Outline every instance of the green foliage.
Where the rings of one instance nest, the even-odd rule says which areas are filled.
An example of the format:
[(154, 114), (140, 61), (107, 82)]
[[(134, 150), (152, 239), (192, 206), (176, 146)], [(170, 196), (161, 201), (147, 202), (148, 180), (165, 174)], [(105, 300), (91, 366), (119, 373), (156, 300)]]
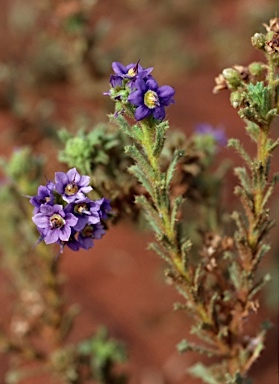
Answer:
[(160, 156), (163, 149), (166, 137), (165, 136), (166, 132), (169, 128), (169, 125), (167, 121), (166, 122), (162, 121), (162, 122), (156, 125), (156, 132), (153, 150), (153, 155), (156, 159), (157, 158)]
[(222, 375), (223, 367), (218, 365), (207, 367), (201, 363), (197, 363), (188, 370), (191, 375), (197, 378), (201, 378), (203, 382), (209, 384), (220, 384), (223, 382), (219, 380), (221, 379), (224, 380), (224, 376), (223, 378)]
[(65, 145), (65, 149), (59, 152), (59, 160), (66, 163), (71, 167), (76, 167), (83, 173), (93, 173), (98, 165), (109, 167), (115, 150), (122, 144), (123, 140), (119, 131), (110, 130), (108, 126), (104, 124), (99, 124), (86, 134), (84, 130), (78, 131), (76, 135), (70, 135), (67, 131), (63, 130), (58, 133), (61, 140)]
[(27, 194), (31, 194), (35, 193), (38, 183), (39, 178), (41, 177), (44, 160), (42, 156), (36, 156), (31, 153), (31, 147), (24, 147), (15, 149), (11, 156), (8, 160), (3, 157), (0, 157), (0, 166), (3, 170), (7, 178), (7, 182), (16, 184), (18, 189), (22, 191), (22, 193)]
[(78, 344), (77, 349), (78, 354), (82, 357), (85, 357), (89, 359), (89, 363), (92, 371), (92, 376), (101, 383), (121, 384), (126, 382), (125, 376), (113, 372), (113, 369), (116, 364), (125, 362), (127, 359), (126, 351), (123, 344), (109, 337), (107, 331), (104, 327), (100, 327), (95, 336)]

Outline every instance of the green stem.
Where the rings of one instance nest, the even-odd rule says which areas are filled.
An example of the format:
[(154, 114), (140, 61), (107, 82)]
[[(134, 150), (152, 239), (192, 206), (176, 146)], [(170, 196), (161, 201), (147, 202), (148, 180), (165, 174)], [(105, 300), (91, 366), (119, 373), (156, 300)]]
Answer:
[[(162, 205), (155, 201), (156, 208), (160, 215), (165, 230), (165, 234), (168, 238), (171, 244), (173, 244), (173, 249), (169, 251), (175, 269), (184, 280), (187, 286), (183, 285), (189, 299), (195, 308), (197, 313), (199, 314), (199, 318), (205, 323), (212, 324), (212, 320), (208, 315), (203, 305), (197, 302), (191, 290), (192, 282), (189, 272), (185, 271), (182, 261), (182, 257), (179, 249), (177, 245), (177, 235), (171, 224), (171, 220), (170, 207), (168, 206)], [(154, 133), (156, 128), (146, 121), (141, 123), (143, 134), (142, 146), (153, 169), (155, 177), (154, 184), (159, 185), (162, 178), (162, 173), (158, 159), (153, 154)]]

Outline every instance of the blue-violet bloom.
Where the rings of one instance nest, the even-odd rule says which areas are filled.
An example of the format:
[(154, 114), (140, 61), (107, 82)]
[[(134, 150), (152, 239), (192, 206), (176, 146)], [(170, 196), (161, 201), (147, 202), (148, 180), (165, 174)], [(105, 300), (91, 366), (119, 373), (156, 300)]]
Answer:
[(175, 92), (173, 88), (167, 85), (162, 86), (158, 88), (158, 83), (152, 78), (148, 79), (145, 83), (144, 79), (138, 78), (135, 83), (136, 90), (128, 96), (128, 101), (132, 104), (137, 107), (134, 114), (137, 121), (141, 120), (153, 114), (154, 119), (163, 120), (165, 117), (165, 107), (174, 102), (173, 95), (174, 97)]
[(97, 223), (97, 224), (90, 225), (86, 225), (84, 229), (80, 232), (78, 236), (78, 240), (80, 244), (81, 247), (87, 250), (87, 249), (92, 248), (94, 244), (93, 239), (101, 239), (101, 238), (105, 233), (104, 227), (101, 223)]
[(97, 199), (97, 201), (93, 201), (88, 198), (83, 198), (67, 205), (68, 206), (64, 209), (66, 213), (71, 212), (78, 220), (77, 224), (72, 228), (76, 231), (82, 231), (87, 224), (95, 224), (100, 222), (100, 204)]
[(84, 198), (86, 193), (90, 192), (93, 187), (89, 186), (90, 180), (90, 176), (82, 176), (77, 172), (76, 168), (71, 168), (67, 173), (61, 172), (55, 172), (55, 183), (56, 181), (55, 187), (56, 191), (60, 194), (65, 201), (69, 203), (76, 201), (76, 200)]
[(195, 129), (195, 132), (200, 135), (209, 135), (213, 137), (218, 144), (222, 146), (226, 146), (227, 144), (227, 138), (225, 133), (223, 129), (221, 128), (216, 128), (212, 127), (209, 123), (201, 123), (197, 125)]
[(75, 226), (78, 220), (72, 213), (65, 213), (62, 205), (55, 204), (54, 206), (46, 205), (47, 204), (40, 206), (40, 212), (34, 215), (32, 219), (41, 235), (41, 237), (45, 242), (46, 244), (50, 244), (55, 243), (59, 241), (68, 241), (71, 235), (71, 228)]
[(53, 192), (54, 188), (54, 183), (50, 181), (49, 180), (46, 186), (41, 185), (39, 186), (37, 191), (37, 195), (32, 197), (29, 202), (34, 206), (34, 210), (33, 213), (35, 214), (39, 212), (41, 205), (46, 204), (50, 205), (54, 205), (54, 196)]
[(137, 64), (132, 63), (126, 66), (119, 62), (113, 62), (112, 65), (112, 69), (114, 70), (115, 74), (110, 76), (110, 83), (113, 88), (117, 86), (122, 86), (122, 80), (125, 79), (129, 79), (128, 85), (132, 88), (133, 88), (136, 79), (139, 78), (145, 78), (149, 76), (153, 69), (152, 67), (145, 69), (140, 65), (138, 60)]
[(100, 199), (95, 201), (95, 203), (99, 205), (99, 215), (101, 219), (103, 219), (107, 220), (108, 218), (108, 217), (107, 213), (111, 211), (110, 200), (103, 197), (103, 198)]

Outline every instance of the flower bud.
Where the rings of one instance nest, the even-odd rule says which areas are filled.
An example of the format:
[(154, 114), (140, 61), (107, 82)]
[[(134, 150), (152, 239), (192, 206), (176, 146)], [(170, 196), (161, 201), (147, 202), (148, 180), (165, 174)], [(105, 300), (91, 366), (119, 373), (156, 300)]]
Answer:
[(257, 78), (258, 78), (262, 77), (266, 69), (266, 65), (264, 63), (258, 62), (252, 62), (248, 67), (249, 73), (253, 76)]
[(251, 41), (252, 45), (257, 49), (264, 49), (266, 40), (265, 35), (261, 33), (256, 33), (252, 36)]
[(223, 70), (222, 74), (224, 77), (224, 78), (230, 87), (231, 88), (236, 89), (241, 83), (241, 78), (239, 72), (235, 69), (231, 68), (227, 68)]
[(233, 108), (239, 108), (241, 105), (243, 100), (243, 96), (241, 92), (237, 91), (235, 91), (231, 93), (230, 97), (230, 101)]

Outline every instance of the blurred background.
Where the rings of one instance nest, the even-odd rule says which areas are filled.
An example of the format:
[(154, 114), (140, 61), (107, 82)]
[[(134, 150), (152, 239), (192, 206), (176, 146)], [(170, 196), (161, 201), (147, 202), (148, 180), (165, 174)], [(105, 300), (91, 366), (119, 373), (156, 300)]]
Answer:
[[(197, 124), (205, 122), (215, 126), (223, 126), (228, 137), (237, 137), (254, 150), (244, 131), (243, 123), (229, 104), (229, 95), (225, 91), (213, 96), (214, 79), (223, 68), (237, 64), (247, 65), (252, 61), (260, 61), (264, 58), (249, 44), (252, 34), (263, 31), (262, 23), (268, 23), (269, 18), (278, 16), (278, 0), (236, 0), (232, 1), (210, 0), (70, 0), (1, 0), (0, 27), (0, 157), (8, 157), (27, 145), (36, 156), (44, 156), (44, 164), (41, 179), (46, 175), (51, 180), (55, 171), (65, 171), (66, 167), (58, 161), (58, 151), (62, 148), (57, 136), (57, 129), (64, 128), (75, 134), (84, 118), (93, 125), (107, 121), (107, 114), (113, 112), (113, 103), (102, 94), (108, 90), (112, 61), (119, 61), (126, 65), (139, 59), (142, 67), (154, 67), (153, 75), (160, 85), (169, 84), (176, 89), (176, 103), (166, 111), (171, 127), (190, 135)], [(174, 289), (165, 285), (162, 261), (145, 247), (152, 236), (124, 221), (109, 230), (104, 238), (91, 251), (74, 253), (66, 250), (61, 257), (61, 270), (66, 279), (64, 293), (68, 303), (78, 303), (82, 310), (67, 342), (73, 342), (93, 332), (99, 324), (105, 324), (111, 334), (126, 343), (129, 359), (126, 368), (132, 384), (199, 384), (198, 380), (190, 379), (184, 372), (200, 357), (194, 354), (178, 355), (175, 346), (182, 338), (187, 337), (191, 324), (186, 315), (172, 310), (173, 303), (179, 299)], [(277, 333), (275, 325), (268, 333), (266, 350), (251, 372), (255, 384), (277, 383)], [(259, 321), (267, 319), (276, 323), (277, 313), (276, 270), (279, 245), (275, 228), (270, 240), (274, 245), (262, 268), (274, 270), (274, 279), (264, 291), (263, 304), (258, 315)], [(0, 273), (0, 303), (1, 323), (8, 327), (14, 298), (9, 289), (10, 279), (8, 271), (3, 267)], [(233, 195), (234, 175), (229, 171), (224, 187), (224, 201), (234, 208), (236, 203)], [(238, 164), (238, 158), (231, 150), (221, 149), (218, 158), (219, 163), (229, 156), (232, 160), (232, 166)], [(8, 368), (8, 357), (0, 354), (0, 383), (4, 382), (4, 376)], [(278, 198), (271, 201), (273, 214), (278, 217)], [(51, 379), (41, 377), (36, 383), (57, 383)], [(4, 253), (6, 238), (1, 236), (1, 247)], [(2, 185), (6, 181), (2, 170)]]

